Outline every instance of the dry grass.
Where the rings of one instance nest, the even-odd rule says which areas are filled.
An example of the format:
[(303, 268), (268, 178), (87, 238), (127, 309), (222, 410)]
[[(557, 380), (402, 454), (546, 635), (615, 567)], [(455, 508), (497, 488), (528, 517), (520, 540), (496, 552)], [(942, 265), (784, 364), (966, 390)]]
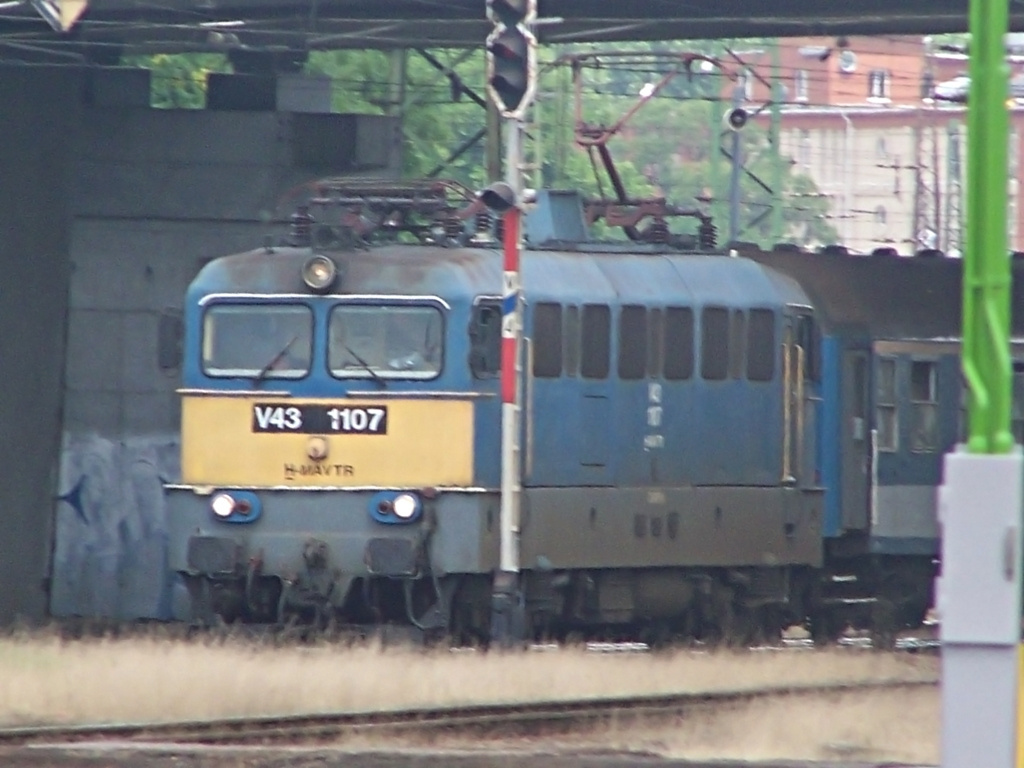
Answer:
[(940, 695), (936, 689), (877, 693), (844, 693), (839, 695), (790, 699), (781, 704), (753, 703), (736, 707), (726, 714), (718, 711), (712, 716), (683, 720), (670, 729), (624, 734), (618, 743), (633, 749), (643, 748), (680, 759), (728, 759), (758, 761), (777, 760), (841, 760), (936, 764), (940, 762)]
[[(828, 695), (810, 695), (783, 699), (772, 703), (755, 702), (713, 707), (666, 724), (650, 726), (625, 723), (547, 745), (557, 750), (608, 749), (652, 753), (679, 760), (704, 761), (822, 761), (864, 764), (888, 763), (932, 765), (940, 763), (940, 693), (933, 688), (880, 693), (850, 692)], [(503, 747), (514, 748), (513, 743), (503, 743)]]
[[(520, 654), (427, 652), (370, 647), (344, 648), (336, 646), (275, 648), (241, 643), (203, 643), (154, 639), (63, 641), (51, 636), (0, 638), (0, 725), (67, 723), (141, 722), (332, 711), (374, 710), (437, 705), (747, 688), (769, 685), (886, 678), (921, 679), (937, 677), (940, 662), (934, 658), (852, 651), (816, 651), (748, 653), (596, 654), (570, 648)], [(751, 736), (753, 728), (740, 729)]]

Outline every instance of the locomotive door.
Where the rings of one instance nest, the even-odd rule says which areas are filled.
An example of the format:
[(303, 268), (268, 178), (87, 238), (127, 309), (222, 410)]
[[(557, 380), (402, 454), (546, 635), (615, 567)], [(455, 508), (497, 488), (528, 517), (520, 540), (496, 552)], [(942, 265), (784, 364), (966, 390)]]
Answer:
[(841, 392), (841, 462), (840, 475), (842, 527), (847, 530), (867, 528), (868, 506), (871, 470), (871, 431), (869, 427), (869, 365), (868, 352), (861, 350), (848, 350), (843, 357)]
[(781, 482), (791, 485), (801, 485), (815, 476), (814, 456), (815, 452), (815, 408), (816, 396), (814, 390), (818, 355), (817, 348), (818, 340), (813, 316), (806, 307), (790, 307), (785, 319), (782, 353), (783, 407), (783, 464)]

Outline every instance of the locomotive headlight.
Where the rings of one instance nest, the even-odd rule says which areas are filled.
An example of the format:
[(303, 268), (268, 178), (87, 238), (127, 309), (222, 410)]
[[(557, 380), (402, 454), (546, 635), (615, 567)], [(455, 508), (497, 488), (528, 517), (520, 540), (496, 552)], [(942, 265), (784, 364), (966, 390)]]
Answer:
[(236, 506), (235, 499), (230, 495), (226, 493), (220, 493), (213, 497), (211, 501), (211, 508), (215, 516), (222, 518), (229, 518), (235, 510)]
[(330, 289), (337, 276), (337, 268), (333, 261), (326, 256), (317, 254), (307, 260), (302, 269), (302, 279), (306, 286), (311, 290), (317, 293), (323, 293)]
[(417, 498), (411, 494), (407, 493), (403, 493), (396, 496), (393, 500), (392, 505), (392, 509), (395, 515), (401, 519), (406, 520), (410, 519), (418, 512), (419, 503)]

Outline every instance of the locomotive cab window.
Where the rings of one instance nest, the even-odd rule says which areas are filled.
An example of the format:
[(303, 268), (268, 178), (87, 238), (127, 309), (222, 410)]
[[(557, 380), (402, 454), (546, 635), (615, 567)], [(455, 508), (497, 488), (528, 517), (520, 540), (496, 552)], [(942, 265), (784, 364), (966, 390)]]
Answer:
[(309, 374), (312, 345), (313, 314), (306, 305), (262, 304), (213, 304), (206, 310), (203, 321), (202, 356), (202, 369), (205, 374), (214, 377), (241, 377), (259, 379), (297, 379)]
[(368, 305), (352, 304), (335, 306), (330, 315), (328, 347), (328, 365), (333, 376), (343, 378), (433, 379), (440, 373), (442, 360), (443, 319), (437, 307), (406, 305)]

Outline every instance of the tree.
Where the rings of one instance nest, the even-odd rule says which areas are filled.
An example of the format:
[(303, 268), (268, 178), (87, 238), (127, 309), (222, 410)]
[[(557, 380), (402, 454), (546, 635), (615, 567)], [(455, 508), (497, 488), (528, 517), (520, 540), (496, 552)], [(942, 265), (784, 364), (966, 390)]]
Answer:
[[(679, 206), (701, 205), (713, 215), (720, 231), (728, 219), (729, 159), (721, 154), (732, 144), (721, 123), (722, 96), (730, 82), (720, 71), (709, 66), (694, 66), (692, 76), (679, 74), (637, 111), (607, 145), (632, 195), (656, 194)], [(768, 211), (773, 199), (769, 191), (775, 162), (781, 163), (784, 238), (807, 246), (836, 242), (838, 235), (828, 220), (828, 203), (809, 177), (794, 173), (791, 158), (777, 157), (768, 142), (767, 130), (752, 121), (740, 132), (746, 171), (741, 178), (741, 239), (772, 245)], [(673, 58), (623, 61), (621, 67), (613, 68), (608, 64), (588, 72), (582, 105), (583, 120), (590, 125), (611, 126), (636, 105), (643, 92), (661, 80)], [(571, 145), (572, 103), (568, 78), (551, 71), (542, 89), (549, 94), (541, 106), (546, 145)], [(596, 189), (588, 162), (578, 151), (562, 155), (545, 153), (545, 179), (560, 185), (579, 188), (593, 194)], [(714, 51), (677, 47), (662, 50), (670, 54), (688, 52), (708, 54)]]
[[(337, 112), (402, 115), (403, 127), (403, 174), (408, 177), (439, 176), (455, 179), (474, 189), (487, 184), (482, 134), (486, 113), (472, 96), (484, 97), (484, 51), (414, 51), (342, 50), (311, 53), (305, 71), (329, 76), (333, 84), (332, 109)], [(714, 215), (720, 230), (727, 219), (728, 160), (721, 156), (722, 130), (718, 117), (728, 80), (714, 67), (701, 65), (675, 77), (629, 119), (607, 144), (629, 196), (662, 196), (678, 206), (702, 205)], [(543, 49), (548, 64), (542, 66), (537, 102), (524, 141), (528, 185), (581, 189), (586, 195), (614, 195), (605, 174), (576, 143), (573, 88), (568, 63), (555, 61), (565, 53), (596, 52), (594, 45)], [(639, 43), (616, 49), (634, 54), (611, 65), (595, 60), (586, 68), (581, 106), (583, 120), (591, 125), (612, 126), (636, 105), (642, 91), (661, 81), (685, 53), (720, 54), (720, 42), (657, 44)], [(202, 108), (208, 73), (231, 71), (226, 57), (216, 54), (142, 56), (129, 62), (152, 69), (154, 107)], [(828, 203), (808, 177), (793, 173), (791, 163), (782, 158), (784, 238), (806, 245), (834, 242), (838, 236), (827, 220)], [(758, 222), (741, 233), (741, 238), (766, 243), (771, 239), (765, 210), (771, 196), (753, 178), (772, 179), (771, 164), (774, 160), (764, 128), (750, 123), (742, 132), (747, 173), (742, 179), (743, 223)], [(743, 41), (747, 49), (760, 42)], [(406, 84), (400, 86), (403, 67)]]

